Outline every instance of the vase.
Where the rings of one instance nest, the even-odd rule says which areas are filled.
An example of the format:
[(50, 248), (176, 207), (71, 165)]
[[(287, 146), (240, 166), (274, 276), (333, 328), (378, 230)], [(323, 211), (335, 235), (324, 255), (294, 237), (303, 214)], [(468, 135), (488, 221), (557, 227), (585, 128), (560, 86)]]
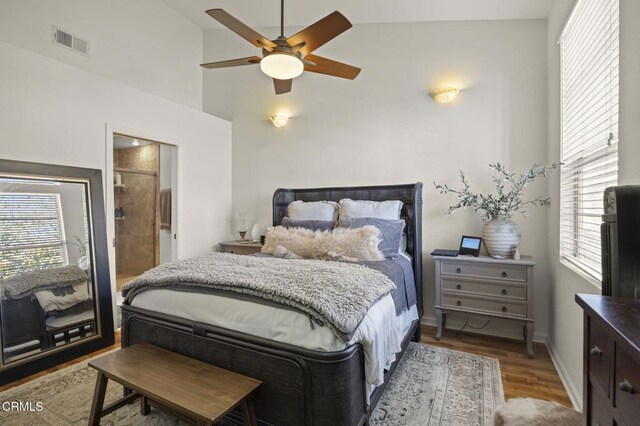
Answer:
[(251, 235), (253, 243), (254, 242), (259, 242), (260, 240), (261, 232), (260, 225), (256, 223), (253, 227), (252, 230)]
[(494, 217), (483, 226), (482, 236), (484, 245), (489, 255), (495, 258), (512, 258), (515, 251), (521, 243), (521, 233), (518, 224), (504, 216), (500, 215)]

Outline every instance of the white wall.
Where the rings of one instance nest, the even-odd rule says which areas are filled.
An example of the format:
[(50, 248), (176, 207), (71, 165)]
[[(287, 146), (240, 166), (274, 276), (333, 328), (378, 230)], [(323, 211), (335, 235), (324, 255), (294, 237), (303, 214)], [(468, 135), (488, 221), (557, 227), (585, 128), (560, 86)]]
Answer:
[[(271, 80), (256, 67), (205, 71), (204, 111), (233, 120), (233, 206), (250, 212), (250, 221), (270, 225), (272, 193), (279, 187), (343, 186), (424, 182), (424, 221), (425, 305), (428, 317), (434, 317), (433, 262), (428, 254), (435, 248), (458, 247), (461, 234), (480, 234), (482, 223), (478, 214), (464, 211), (450, 217), (442, 214), (455, 198), (440, 195), (433, 187), (433, 181), (456, 184), (459, 168), (465, 171), (478, 190), (491, 189), (487, 164), (498, 161), (515, 170), (523, 170), (534, 162), (544, 163), (547, 159), (546, 142), (546, 20), (527, 21), (484, 21), (357, 25), (319, 50), (317, 54), (361, 66), (363, 70), (357, 80), (351, 81), (307, 73), (294, 80), (292, 93), (275, 97)], [(529, 219), (515, 218), (522, 226), (522, 253), (534, 255), (538, 263), (536, 278), (536, 310), (538, 337), (546, 335), (547, 313), (546, 211), (532, 209)], [(205, 31), (205, 61), (211, 61), (246, 56), (258, 53), (251, 45), (229, 31)], [(452, 83), (464, 90), (456, 104), (438, 105), (427, 94), (429, 88)], [(275, 129), (266, 117), (280, 109), (288, 109), (294, 115), (285, 128)], [(518, 326), (509, 324), (499, 330), (514, 337), (522, 336)], [(530, 187), (532, 196), (546, 192), (546, 183), (540, 182)], [(277, 34), (277, 28), (260, 30), (267, 36)]]
[[(552, 198), (552, 207), (549, 212), (548, 247), (551, 277), (550, 284), (550, 324), (548, 345), (565, 386), (575, 406), (582, 408), (582, 368), (583, 328), (582, 311), (574, 301), (576, 293), (589, 293), (600, 294), (601, 290), (598, 285), (559, 261), (559, 176), (555, 175), (549, 181), (549, 193)], [(638, 120), (640, 113), (640, 83), (638, 77), (640, 73), (640, 27), (636, 24), (640, 18), (640, 4), (635, 0), (620, 0), (620, 107), (619, 184), (640, 184), (640, 170), (637, 166), (640, 159), (640, 124)], [(575, 0), (555, 0), (549, 19), (548, 30), (548, 91), (549, 95), (548, 114), (548, 162), (560, 159), (560, 54), (557, 40)]]
[[(576, 293), (598, 293), (599, 289), (591, 282), (585, 279), (559, 261), (559, 189), (560, 181), (559, 174), (555, 174), (548, 181), (549, 194), (552, 199), (552, 205), (549, 211), (548, 245), (551, 277), (550, 284), (550, 321), (548, 345), (566, 389), (576, 407), (580, 407), (582, 386), (582, 311), (574, 300)], [(555, 2), (548, 23), (548, 161), (560, 161), (560, 51), (557, 41), (575, 0), (560, 0)]]
[[(200, 65), (202, 56), (202, 30), (187, 19), (159, 0), (57, 0), (53, 1), (33, 0), (2, 0), (0, 7), (0, 40), (38, 53), (93, 73), (200, 110), (202, 106), (202, 73)], [(52, 29), (54, 25), (90, 41), (91, 53), (87, 57), (52, 43)]]
[[(228, 215), (231, 210), (231, 125), (226, 121), (92, 74), (71, 66), (0, 41), (0, 128), (2, 132), (0, 140), (0, 158), (102, 169), (104, 174), (107, 161), (106, 143), (107, 124), (147, 134), (160, 135), (162, 140), (171, 141), (178, 146), (178, 257), (183, 258), (207, 252), (227, 234)], [(108, 222), (108, 232), (113, 236), (113, 220)]]

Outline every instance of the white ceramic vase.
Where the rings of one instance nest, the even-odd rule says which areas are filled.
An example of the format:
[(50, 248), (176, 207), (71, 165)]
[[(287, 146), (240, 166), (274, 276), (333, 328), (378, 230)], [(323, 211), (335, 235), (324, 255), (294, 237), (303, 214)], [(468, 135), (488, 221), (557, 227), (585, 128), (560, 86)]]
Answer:
[(518, 224), (509, 219), (504, 216), (495, 216), (483, 226), (482, 236), (484, 246), (490, 256), (500, 258), (512, 258), (517, 247), (519, 247), (521, 240), (521, 233)]
[(253, 242), (259, 242), (260, 240), (261, 232), (260, 225), (256, 223), (253, 227), (251, 233), (251, 235)]

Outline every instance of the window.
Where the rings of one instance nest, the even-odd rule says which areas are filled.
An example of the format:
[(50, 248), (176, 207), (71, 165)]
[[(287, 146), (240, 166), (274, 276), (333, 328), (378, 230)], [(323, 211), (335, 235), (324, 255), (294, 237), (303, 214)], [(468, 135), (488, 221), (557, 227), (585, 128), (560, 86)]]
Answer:
[(560, 38), (561, 60), (561, 122), (562, 152), (560, 228), (560, 258), (569, 262), (597, 280), (601, 280), (600, 222), (603, 211), (603, 192), (605, 188), (617, 184), (618, 136), (618, 96), (619, 46), (618, 35), (619, 13), (618, 0), (578, 0)]
[(59, 194), (15, 193), (0, 193), (0, 277), (6, 278), (10, 276), (35, 270), (67, 265), (67, 258), (63, 222)]

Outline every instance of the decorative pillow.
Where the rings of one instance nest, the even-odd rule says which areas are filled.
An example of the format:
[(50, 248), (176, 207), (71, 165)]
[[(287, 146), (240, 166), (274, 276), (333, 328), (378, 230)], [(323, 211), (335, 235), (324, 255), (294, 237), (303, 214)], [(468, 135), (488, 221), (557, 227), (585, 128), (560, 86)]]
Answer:
[(340, 216), (338, 226), (346, 228), (360, 228), (369, 225), (374, 226), (380, 230), (381, 234), (381, 241), (378, 247), (386, 257), (398, 257), (401, 245), (405, 221), (403, 220), (391, 220), (375, 218), (353, 218)]
[(342, 199), (339, 203), (339, 217), (364, 218), (376, 218), (394, 220), (400, 219), (400, 214), (403, 203), (400, 201), (392, 200), (377, 202), (376, 201), (360, 200)]
[(335, 225), (335, 221), (313, 220), (295, 220), (288, 217), (284, 217), (282, 221), (281, 225), (287, 228), (304, 228), (309, 229), (314, 231), (318, 230), (322, 231), (329, 230), (333, 229)]
[(337, 219), (338, 207), (338, 203), (327, 201), (310, 202), (294, 201), (288, 205), (288, 217), (295, 220), (311, 220), (334, 221)]
[(378, 248), (380, 241), (380, 230), (373, 226), (365, 226), (353, 229), (349, 228), (337, 228), (332, 231), (313, 231), (302, 228), (286, 228), (282, 226), (273, 227), (266, 235), (265, 242), (261, 252), (274, 255), (288, 252), (301, 257), (309, 259), (342, 260), (384, 260), (384, 255)]

